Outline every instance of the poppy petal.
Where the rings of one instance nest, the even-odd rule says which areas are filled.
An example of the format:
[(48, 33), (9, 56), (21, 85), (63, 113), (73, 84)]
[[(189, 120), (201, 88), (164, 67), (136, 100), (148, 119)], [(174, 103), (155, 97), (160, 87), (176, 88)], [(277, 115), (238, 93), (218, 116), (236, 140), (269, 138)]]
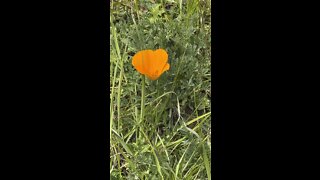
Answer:
[(158, 49), (154, 51), (152, 50), (144, 50), (140, 51), (133, 56), (132, 64), (135, 68), (136, 70), (142, 74), (147, 76), (150, 80), (155, 80), (159, 78), (163, 72), (169, 70), (170, 66), (167, 62), (168, 62), (168, 56), (167, 52), (163, 49)]
[(140, 52), (136, 53), (133, 57), (132, 64), (135, 68), (135, 69), (141, 73), (141, 74), (145, 74), (145, 72), (143, 68), (142, 59), (142, 54), (143, 54), (141, 50)]
[(164, 67), (161, 73), (161, 74), (166, 71), (170, 69), (170, 64), (167, 63)]
[(150, 61), (147, 59), (150, 59), (152, 54), (150, 53), (152, 52), (149, 52), (153, 50), (143, 50), (144, 51), (140, 51), (133, 56), (132, 64), (135, 68), (138, 71), (142, 74), (144, 74), (148, 73), (148, 68), (145, 67), (149, 67), (148, 66), (147, 62)]
[(160, 73), (161, 75), (163, 68), (168, 61), (168, 56), (167, 52), (163, 49), (159, 49), (155, 51), (154, 52), (155, 56), (155, 60), (154, 64), (156, 65), (156, 71), (158, 71), (157, 74)]
[(154, 61), (155, 57), (154, 59), (154, 51), (152, 50), (144, 50), (143, 53), (142, 62), (144, 69), (147, 75), (148, 74), (153, 74), (154, 70), (155, 72), (155, 66), (156, 68)]

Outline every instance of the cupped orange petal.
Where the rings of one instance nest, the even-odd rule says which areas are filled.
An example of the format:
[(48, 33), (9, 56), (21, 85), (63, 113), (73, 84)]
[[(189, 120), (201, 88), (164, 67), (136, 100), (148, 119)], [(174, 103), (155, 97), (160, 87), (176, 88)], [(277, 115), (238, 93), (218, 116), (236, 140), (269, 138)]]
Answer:
[(154, 63), (155, 56), (154, 55), (154, 51), (152, 50), (145, 50), (144, 53), (143, 64), (145, 71), (146, 69), (146, 74), (151, 75), (149, 74), (153, 74), (153, 71), (154, 73), (156, 67)]
[(140, 51), (133, 56), (132, 64), (135, 68), (136, 70), (142, 74), (146, 74), (149, 73), (149, 70), (148, 66), (150, 66), (148, 62), (150, 62), (150, 58), (151, 60), (152, 58), (153, 51), (151, 50), (143, 50), (141, 51)]
[(166, 63), (168, 64), (165, 64), (165, 66), (162, 71), (161, 74), (166, 71), (170, 69), (170, 64)]
[(162, 69), (163, 70), (168, 61), (168, 55), (166, 51), (162, 49), (157, 49), (159, 50), (154, 51), (155, 57), (155, 61), (154, 63), (156, 67), (156, 69), (154, 73), (157, 74), (161, 75), (163, 73)]
[(159, 78), (163, 72), (169, 70), (170, 66), (168, 63), (168, 56), (167, 52), (163, 49), (158, 49), (154, 51), (150, 50), (146, 50), (140, 51), (133, 56), (133, 58), (132, 63), (136, 70), (145, 75), (151, 80), (155, 80)]

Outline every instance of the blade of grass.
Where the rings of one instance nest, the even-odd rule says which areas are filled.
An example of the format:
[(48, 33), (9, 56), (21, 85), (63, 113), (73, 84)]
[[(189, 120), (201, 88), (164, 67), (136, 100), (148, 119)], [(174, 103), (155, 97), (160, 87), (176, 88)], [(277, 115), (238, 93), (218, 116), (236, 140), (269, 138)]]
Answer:
[(188, 150), (191, 144), (188, 145), (188, 146), (181, 157), (177, 165), (176, 164), (175, 175), (177, 178), (178, 176), (180, 165), (183, 159), (185, 154)]
[(164, 152), (165, 151), (168, 162), (170, 161), (168, 152), (164, 144), (162, 139), (157, 132), (157, 135), (163, 148), (164, 148)]
[(115, 136), (120, 142), (123, 147), (126, 151), (128, 153), (132, 156), (133, 154), (129, 147), (128, 147), (124, 141), (118, 133), (113, 129), (112, 128), (113, 133), (117, 136)]
[(200, 120), (200, 119), (205, 117), (211, 114), (211, 112), (209, 112), (207, 113), (195, 118), (192, 120), (186, 123), (186, 125), (189, 125), (195, 122), (196, 121)]
[(121, 58), (120, 49), (119, 47), (117, 35), (115, 26), (114, 25), (112, 20), (112, 16), (110, 16), (110, 19), (112, 30), (113, 39), (115, 44), (116, 51), (118, 56), (118, 60), (120, 61), (120, 72), (118, 85), (117, 102), (117, 111), (118, 117), (117, 115), (118, 127), (118, 132), (120, 129), (120, 112), (121, 114), (120, 107), (121, 103), (120, 105), (121, 99), (120, 101), (121, 91), (121, 85), (123, 74), (123, 59)]
[(142, 128), (141, 126), (140, 129), (140, 130), (149, 144), (150, 146), (155, 159), (157, 167), (157, 169), (160, 175), (162, 180), (164, 180), (164, 179), (163, 175), (161, 171), (161, 167), (157, 156), (155, 152), (155, 150), (148, 137), (145, 133), (143, 129)]
[(202, 144), (203, 153), (202, 157), (203, 155), (203, 158), (205, 166), (207, 173), (208, 180), (209, 179), (211, 179), (211, 171), (210, 164), (207, 154), (204, 144)]

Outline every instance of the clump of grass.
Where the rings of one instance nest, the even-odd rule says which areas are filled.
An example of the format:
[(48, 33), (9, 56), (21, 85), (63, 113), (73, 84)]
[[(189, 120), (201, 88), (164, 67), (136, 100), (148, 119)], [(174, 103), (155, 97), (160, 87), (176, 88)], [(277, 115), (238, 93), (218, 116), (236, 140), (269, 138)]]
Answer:
[[(211, 104), (210, 100), (211, 92), (211, 78), (210, 74), (211, 56), (211, 22), (210, 1), (202, 1), (198, 0), (182, 1), (167, 0), (150, 2), (146, 1), (128, 0), (126, 1), (111, 1), (110, 28), (110, 85), (111, 89), (110, 96), (110, 175), (111, 179), (211, 179), (210, 163), (211, 125)], [(166, 72), (156, 81), (145, 80), (145, 92), (143, 92), (145, 99), (144, 118), (141, 122), (141, 89), (142, 83), (140, 74), (131, 66), (132, 56), (138, 51), (144, 49), (158, 49), (165, 48), (169, 55), (170, 70)]]

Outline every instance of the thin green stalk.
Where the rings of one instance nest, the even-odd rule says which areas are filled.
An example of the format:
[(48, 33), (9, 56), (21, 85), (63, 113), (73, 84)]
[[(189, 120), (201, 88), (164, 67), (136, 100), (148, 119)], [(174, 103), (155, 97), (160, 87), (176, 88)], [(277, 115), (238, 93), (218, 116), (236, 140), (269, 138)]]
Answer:
[(207, 171), (207, 175), (208, 179), (211, 179), (211, 171), (209, 159), (204, 145), (202, 145), (203, 153), (203, 158), (206, 170)]
[(162, 9), (165, 11), (165, 5), (163, 1), (164, 0), (161, 0)]
[(111, 130), (113, 126), (113, 120), (114, 112), (113, 101), (114, 95), (115, 83), (117, 71), (118, 68), (117, 68), (119, 61), (117, 61), (116, 64), (113, 76), (112, 84), (110, 104), (110, 140), (111, 138), (111, 134), (112, 136)]
[(180, 10), (180, 16), (182, 16), (182, 0), (180, 0), (179, 4)]
[(120, 105), (121, 99), (120, 101), (121, 95), (121, 85), (123, 74), (123, 60), (121, 61), (120, 59), (121, 63), (121, 67), (119, 80), (118, 88), (117, 97), (117, 108), (118, 116), (117, 121), (118, 119), (118, 131), (120, 131), (120, 113), (121, 103)]
[(117, 114), (118, 128), (118, 132), (120, 129), (120, 106), (121, 84), (123, 73), (123, 61), (121, 57), (119, 45), (118, 43), (116, 30), (114, 25), (113, 22), (112, 16), (110, 16), (110, 20), (112, 28), (113, 39), (115, 44), (116, 51), (118, 56), (118, 61), (120, 61), (120, 69), (119, 82), (118, 86), (117, 101)]
[[(116, 64), (113, 76), (112, 87), (111, 91), (110, 108), (110, 140), (111, 138), (112, 132), (111, 130), (113, 126), (113, 118), (114, 114), (112, 113), (114, 113), (113, 102), (114, 93), (115, 81), (117, 72), (117, 68), (119, 61), (117, 61)], [(112, 16), (110, 16), (110, 21), (112, 25), (113, 25), (112, 21)], [(114, 35), (114, 30), (113, 32), (114, 26), (113, 26), (112, 26), (112, 32)]]
[(140, 21), (139, 14), (139, 9), (138, 0), (135, 0), (135, 8), (138, 20), (139, 21)]
[(145, 77), (144, 75), (140, 75), (142, 76), (142, 82), (141, 97), (141, 109), (140, 118), (140, 122), (139, 124), (143, 122), (144, 120), (144, 109), (145, 103), (144, 105), (145, 101), (144, 103), (145, 99)]
[(145, 77), (146, 76), (142, 75), (142, 83), (141, 98), (141, 115), (140, 119), (142, 123), (144, 116), (144, 103), (145, 99), (144, 101), (145, 97), (144, 98), (145, 94), (144, 96), (145, 92)]

